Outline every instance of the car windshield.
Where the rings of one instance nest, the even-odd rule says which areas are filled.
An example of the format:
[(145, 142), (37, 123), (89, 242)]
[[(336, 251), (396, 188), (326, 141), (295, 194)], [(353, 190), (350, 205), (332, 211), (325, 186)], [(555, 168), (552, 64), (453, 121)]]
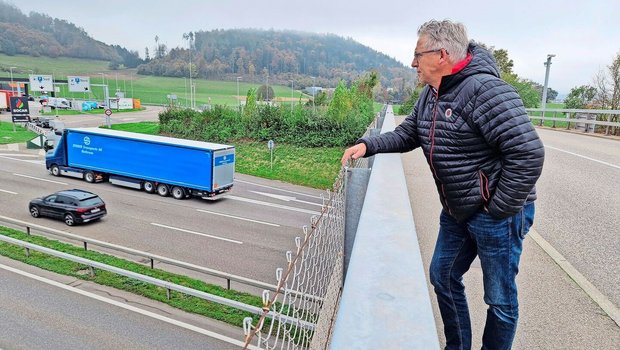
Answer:
[(91, 197), (80, 200), (80, 205), (84, 207), (89, 206), (94, 206), (98, 205), (103, 204), (103, 202), (99, 197), (95, 196), (96, 197)]

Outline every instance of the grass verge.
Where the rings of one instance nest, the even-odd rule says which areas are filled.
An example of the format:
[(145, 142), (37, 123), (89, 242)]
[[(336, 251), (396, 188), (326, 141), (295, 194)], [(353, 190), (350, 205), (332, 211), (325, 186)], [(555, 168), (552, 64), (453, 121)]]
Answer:
[[(197, 314), (241, 327), (244, 317), (254, 317), (254, 324), (259, 319), (256, 315), (199, 298), (172, 291), (171, 298), (167, 299), (166, 289), (158, 287), (106, 271), (98, 270), (92, 278), (88, 272), (88, 267), (83, 265), (34, 251), (30, 251), (30, 256), (26, 256), (23, 248), (8, 243), (0, 242), (0, 255), (32, 265), (50, 271), (82, 280), (90, 281), (143, 296), (169, 305), (185, 311)], [(30, 235), (14, 229), (0, 226), (0, 234), (76, 256), (81, 257), (134, 272), (188, 287), (197, 290), (262, 308), (262, 298), (249, 294), (227, 289), (185, 276), (175, 274), (141, 265), (136, 263), (90, 250), (86, 251), (79, 247), (42, 237)]]
[[(26, 129), (16, 124), (15, 126), (9, 122), (0, 122), (0, 144), (8, 144), (25, 142), (30, 140), (34, 138), (37, 134)], [(15, 131), (12, 129), (15, 128)]]

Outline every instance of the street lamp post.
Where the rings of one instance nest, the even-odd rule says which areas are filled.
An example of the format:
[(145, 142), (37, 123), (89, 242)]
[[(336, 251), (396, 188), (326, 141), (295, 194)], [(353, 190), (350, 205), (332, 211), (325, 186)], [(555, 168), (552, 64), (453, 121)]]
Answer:
[(293, 108), (294, 94), (293, 96), (294, 92), (293, 87), (294, 82), (295, 81), (291, 80), (291, 114), (293, 114)]
[(546, 106), (547, 93), (548, 85), (549, 74), (551, 62), (551, 59), (557, 55), (553, 54), (549, 54), (548, 53), (546, 62), (544, 64), (546, 67), (545, 79), (544, 84), (542, 97), (541, 106), (543, 111), (542, 113), (544, 119), (544, 113)]
[(242, 77), (236, 77), (237, 87), (237, 93), (238, 105), (239, 109), (241, 108), (240, 97), (239, 82), (241, 78), (242, 80)]
[(312, 77), (313, 81), (312, 91), (313, 95), (313, 112), (316, 113), (315, 96), (316, 90), (315, 77)]
[(11, 88), (13, 93), (15, 92), (14, 88), (13, 73), (13, 69), (18, 68), (16, 67), (9, 67), (10, 71)]

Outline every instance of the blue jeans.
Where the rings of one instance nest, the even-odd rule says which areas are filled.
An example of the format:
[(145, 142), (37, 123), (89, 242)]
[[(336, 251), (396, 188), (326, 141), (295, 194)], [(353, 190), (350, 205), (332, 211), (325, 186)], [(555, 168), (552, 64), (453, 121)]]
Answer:
[(535, 208), (532, 202), (523, 207), (521, 211), (513, 216), (503, 219), (496, 219), (484, 211), (479, 211), (465, 222), (457, 223), (447, 212), (442, 211), (440, 218), (440, 229), (430, 268), (430, 281), (434, 287), (443, 321), (446, 340), (446, 349), (455, 349), (464, 350), (471, 349), (471, 326), (469, 312), (462, 277), (469, 269), (475, 257), (479, 256), (482, 268), (484, 289), (484, 301), (488, 305), (487, 316), (482, 342), (482, 349), (495, 350), (510, 349), (516, 332), (518, 316), (518, 307), (516, 279), (522, 248), (522, 242), (533, 223)]

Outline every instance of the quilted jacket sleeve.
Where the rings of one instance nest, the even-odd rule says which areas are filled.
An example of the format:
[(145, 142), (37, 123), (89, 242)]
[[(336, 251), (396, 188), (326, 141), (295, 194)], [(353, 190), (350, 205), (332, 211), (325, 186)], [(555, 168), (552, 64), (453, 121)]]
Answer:
[(419, 146), (417, 135), (417, 121), (418, 106), (417, 102), (411, 114), (405, 118), (405, 120), (392, 131), (375, 136), (361, 138), (356, 141), (356, 144), (363, 143), (367, 146), (367, 150), (364, 157), (369, 157), (378, 153), (391, 153), (406, 152), (414, 149)]
[(494, 79), (485, 82), (480, 88), (475, 103), (473, 117), (474, 123), (489, 146), (497, 152), (502, 164), (502, 171), (495, 190), (487, 206), (489, 213), (497, 217), (506, 217), (517, 213), (534, 190), (534, 186), (542, 171), (544, 159), (544, 147), (525, 110), (521, 99), (515, 90), (511, 86), (499, 79)]

